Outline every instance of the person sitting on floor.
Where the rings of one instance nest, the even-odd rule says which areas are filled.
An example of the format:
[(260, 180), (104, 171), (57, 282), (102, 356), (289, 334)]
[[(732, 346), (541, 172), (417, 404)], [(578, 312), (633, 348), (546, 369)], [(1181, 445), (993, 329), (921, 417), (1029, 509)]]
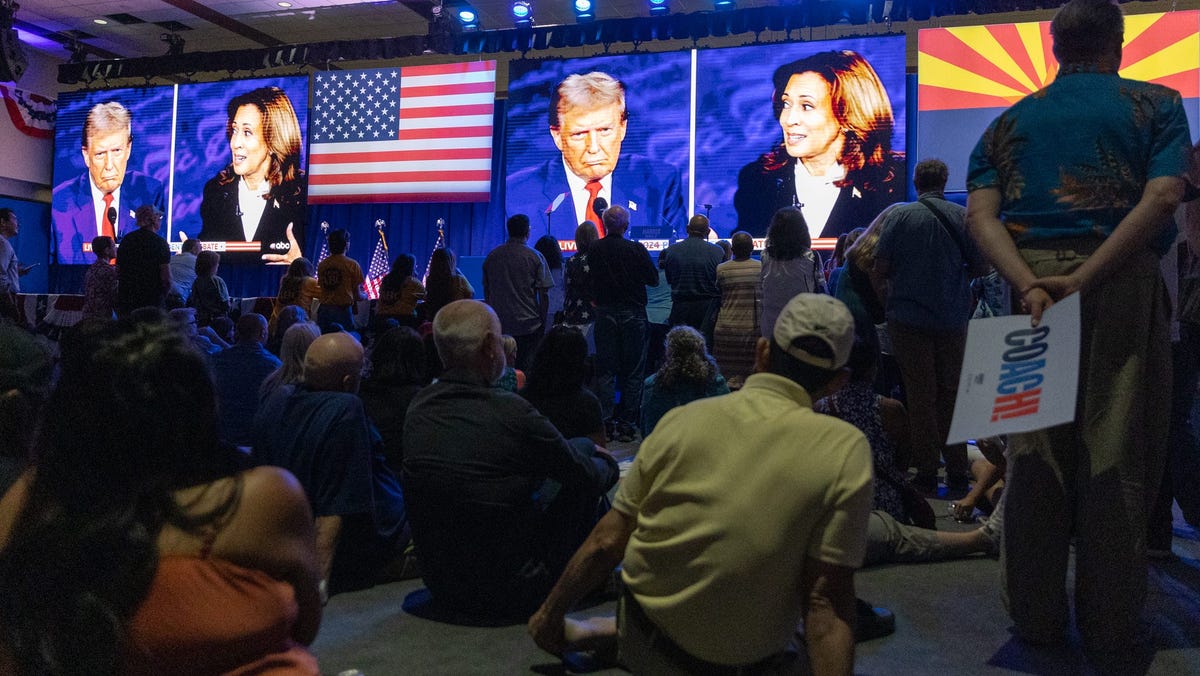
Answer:
[(303, 384), (283, 388), (261, 403), (254, 422), (255, 432), (252, 456), (259, 464), (285, 467), (296, 476), (308, 496), (316, 521), (322, 577), (330, 594), (371, 586), (401, 556), (408, 541), (405, 507), (399, 484), (382, 459), (380, 437), (370, 424), (357, 393), (364, 364), (364, 349), (351, 335), (340, 332), (317, 337), (305, 355)]
[(409, 406), (404, 433), (403, 482), (422, 574), (436, 607), (464, 621), (525, 619), (536, 608), (602, 511), (604, 495), (618, 480), (618, 465), (608, 453), (586, 438), (567, 440), (524, 398), (492, 386), (505, 366), (499, 318), (488, 305), (464, 299), (445, 306), (434, 319), (433, 336), (445, 370), (436, 382), (422, 390)]
[(671, 329), (666, 336), (664, 361), (658, 372), (646, 378), (642, 394), (640, 427), (643, 438), (649, 435), (663, 416), (672, 409), (700, 398), (729, 394), (730, 390), (711, 355), (707, 351), (704, 337), (696, 330), (684, 324)]
[(526, 383), (526, 375), (523, 370), (515, 368), (516, 361), (518, 356), (518, 343), (513, 336), (504, 333), (501, 337), (506, 364), (501, 376), (497, 381), (497, 386), (507, 391), (516, 393), (523, 389)]
[(528, 377), (528, 383), (519, 393), (545, 415), (565, 438), (586, 437), (601, 447), (607, 443), (599, 399), (583, 385), (588, 378), (587, 352), (588, 348), (586, 339), (578, 327), (558, 325), (550, 330), (537, 349)]
[(403, 454), (403, 432), (407, 410), (416, 394), (429, 383), (423, 341), (416, 331), (406, 326), (399, 326), (386, 331), (374, 342), (369, 356), (370, 372), (364, 380), (360, 392), (367, 413), (383, 439), (385, 458), (393, 471), (400, 473)]
[(289, 326), (284, 334), (279, 354), (281, 366), (265, 378), (258, 392), (260, 402), (270, 397), (279, 389), (286, 386), (300, 384), (303, 380), (303, 365), (308, 348), (321, 335), (319, 327), (315, 323), (308, 321), (302, 321)]
[[(621, 663), (636, 674), (778, 673), (797, 665), (796, 626), (803, 619), (808, 660), (814, 673), (850, 674), (853, 668), (855, 612), (853, 573), (863, 560), (872, 487), (870, 446), (861, 432), (847, 423), (812, 411), (811, 401), (839, 389), (848, 376), (844, 368), (854, 340), (853, 318), (843, 304), (828, 295), (799, 294), (782, 307), (770, 338), (758, 341), (756, 371), (737, 393), (698, 400), (669, 412), (643, 443), (608, 512), (569, 563), (564, 574), (527, 626), (537, 645), (559, 655), (573, 642), (616, 637)], [(623, 622), (606, 621), (584, 626), (566, 620), (566, 614), (580, 598), (601, 583), (621, 560), (624, 589), (617, 610)]]

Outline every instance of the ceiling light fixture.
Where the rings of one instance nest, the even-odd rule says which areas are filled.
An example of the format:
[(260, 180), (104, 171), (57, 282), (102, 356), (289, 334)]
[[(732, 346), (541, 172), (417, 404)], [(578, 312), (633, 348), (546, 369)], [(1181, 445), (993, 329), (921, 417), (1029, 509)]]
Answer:
[(529, 26), (533, 24), (532, 8), (531, 3), (526, 0), (514, 0), (511, 6), (511, 11), (515, 25), (519, 26)]
[(593, 21), (595, 18), (594, 5), (592, 0), (574, 0), (573, 7), (576, 17), (577, 22), (581, 23)]
[(291, 2), (279, 1), (281, 2), (277, 2), (277, 6), (281, 7), (282, 8), (290, 8), (293, 6)]
[(652, 16), (657, 16), (666, 15), (670, 13), (668, 0), (648, 0), (649, 6), (649, 14)]
[(98, 18), (97, 18), (93, 20), (94, 23), (100, 25), (107, 25), (108, 21), (104, 19)]

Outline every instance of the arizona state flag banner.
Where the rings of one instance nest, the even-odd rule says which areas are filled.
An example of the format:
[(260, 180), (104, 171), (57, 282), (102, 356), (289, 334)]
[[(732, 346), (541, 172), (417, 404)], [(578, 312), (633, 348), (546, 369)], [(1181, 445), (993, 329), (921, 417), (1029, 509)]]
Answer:
[[(1008, 107), (1052, 82), (1058, 72), (1048, 21), (919, 30), (918, 38), (918, 91), (917, 144), (924, 157), (940, 157), (951, 168), (948, 192), (964, 190), (969, 154), (989, 123)], [(1200, 11), (1126, 15), (1122, 64), (1119, 73), (1122, 77), (1160, 84), (1180, 91), (1194, 135), (1200, 124)]]

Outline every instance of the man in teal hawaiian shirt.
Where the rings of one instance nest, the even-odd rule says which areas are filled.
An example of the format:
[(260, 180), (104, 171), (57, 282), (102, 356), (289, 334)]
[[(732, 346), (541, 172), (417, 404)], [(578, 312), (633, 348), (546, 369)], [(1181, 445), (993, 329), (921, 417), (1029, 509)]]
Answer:
[(1036, 644), (1056, 644), (1065, 641), (1069, 614), (1065, 584), (1071, 538), (1076, 537), (1075, 601), (1078, 627), (1089, 657), (1101, 664), (1136, 656), (1147, 582), (1145, 550), (1146, 514), (1161, 475), (1170, 406), (1170, 359), (1166, 301), (1154, 245), (1162, 240), (1183, 193), (1189, 131), (1178, 91), (1119, 77), (1124, 27), (1120, 8), (1106, 0), (1070, 0), (1050, 24), (1060, 72), (1052, 84), (1018, 102), (992, 122), (972, 154), (968, 176), (968, 225), (983, 252), (1012, 285), (1014, 301), (1036, 327), (1044, 310), (1071, 293), (1081, 293), (1083, 327), (1076, 421), (1039, 432), (1013, 435), (1002, 559), (1007, 604), (1019, 637)]

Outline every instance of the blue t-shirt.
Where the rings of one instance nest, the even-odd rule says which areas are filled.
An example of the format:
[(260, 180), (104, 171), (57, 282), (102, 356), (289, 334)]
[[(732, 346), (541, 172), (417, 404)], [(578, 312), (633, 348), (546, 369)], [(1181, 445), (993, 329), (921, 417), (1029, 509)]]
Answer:
[(972, 152), (967, 179), (968, 191), (994, 187), (1002, 193), (1001, 218), (1016, 241), (1069, 237), (1108, 236), (1140, 200), (1148, 179), (1184, 175), (1190, 143), (1188, 124), (1179, 92), (1166, 87), (1125, 79), (1113, 73), (1092, 72), (1084, 68), (1065, 66), (1053, 83), (1018, 102), (992, 122)]

